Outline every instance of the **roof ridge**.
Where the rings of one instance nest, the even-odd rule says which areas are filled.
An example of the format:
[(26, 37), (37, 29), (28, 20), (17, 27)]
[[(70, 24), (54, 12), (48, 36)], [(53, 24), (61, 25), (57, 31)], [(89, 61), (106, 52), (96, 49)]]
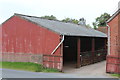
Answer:
[[(38, 18), (51, 21), (56, 21), (61, 22), (63, 21), (57, 20), (52, 20), (39, 17), (35, 16), (28, 15), (16, 13), (14, 13), (14, 15), (19, 16), (24, 16), (29, 17)], [(65, 23), (67, 22), (62, 22)]]
[(71, 24), (76, 25), (80, 27), (86, 28), (87, 29), (91, 29), (96, 31), (98, 31), (92, 28), (89, 28), (85, 26), (81, 25), (80, 26), (77, 24), (68, 22), (64, 22), (57, 20), (53, 20), (45, 19), (40, 17), (27, 15), (16, 13), (14, 13), (14, 15), (19, 16), (23, 16), (30, 17), (37, 18), (50, 21), (54, 21), (58, 22)]
[[(54, 21), (54, 22), (51, 20), (46, 19), (42, 19), (39, 17), (26, 15), (15, 13), (14, 14), (11, 18), (15, 16), (17, 16), (33, 23), (45, 28), (55, 32), (61, 35), (64, 34), (62, 35), (73, 36), (79, 36), (94, 37), (107, 37), (107, 35), (103, 33), (92, 28), (88, 28), (84, 27), (81, 25), (79, 25), (71, 23), (67, 23), (60, 21), (62, 22), (58, 21)], [(34, 19), (35, 18), (37, 19)]]
[[(39, 17), (35, 16), (28, 15), (16, 13), (13, 14), (16, 16), (24, 16), (29, 17), (38, 18), (51, 21), (55, 21), (64, 23), (68, 23), (76, 25), (79, 25), (74, 23), (69, 22), (65, 22), (58, 20), (52, 20)], [(86, 26), (80, 25), (83, 27), (88, 28)]]
[(31, 17), (38, 18), (42, 18), (40, 17), (34, 16), (22, 14), (16, 13), (13, 14), (17, 16), (22, 16)]

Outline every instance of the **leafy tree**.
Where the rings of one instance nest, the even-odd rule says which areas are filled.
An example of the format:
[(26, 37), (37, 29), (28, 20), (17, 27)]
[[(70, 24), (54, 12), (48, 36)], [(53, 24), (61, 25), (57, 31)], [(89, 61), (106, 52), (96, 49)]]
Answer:
[(61, 21), (63, 22), (71, 22), (71, 19), (70, 18), (66, 18)]
[(93, 22), (94, 29), (95, 28), (98, 26), (98, 27), (101, 26), (106, 26), (106, 21), (110, 18), (110, 14), (106, 13), (102, 14), (101, 15), (101, 16), (96, 18), (96, 20), (97, 21)]
[(68, 22), (78, 24), (79, 21), (76, 19), (66, 18), (61, 21), (63, 22)]
[(96, 29), (98, 28), (96, 26), (98, 25), (94, 22), (92, 23), (95, 30)]
[(76, 19), (72, 19), (72, 21), (73, 23), (78, 24), (79, 21)]
[(51, 20), (56, 20), (58, 19), (54, 16), (52, 15), (50, 16), (43, 16), (40, 18)]
[(88, 25), (87, 23), (86, 27), (88, 28), (92, 28), (89, 23)]

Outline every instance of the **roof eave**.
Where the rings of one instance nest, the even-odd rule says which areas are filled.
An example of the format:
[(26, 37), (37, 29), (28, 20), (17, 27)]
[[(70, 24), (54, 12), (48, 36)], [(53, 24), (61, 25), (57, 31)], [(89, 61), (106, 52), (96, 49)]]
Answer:
[(77, 35), (72, 35), (68, 34), (70, 35), (66, 34), (61, 34), (67, 36), (71, 36), (80, 37), (78, 36), (85, 37), (97, 37), (95, 38), (99, 37), (103, 38), (107, 38), (107, 35), (103, 36), (89, 36)]
[(118, 9), (112, 16), (112, 17), (107, 20), (107, 24), (108, 23), (115, 17), (120, 13), (120, 9)]

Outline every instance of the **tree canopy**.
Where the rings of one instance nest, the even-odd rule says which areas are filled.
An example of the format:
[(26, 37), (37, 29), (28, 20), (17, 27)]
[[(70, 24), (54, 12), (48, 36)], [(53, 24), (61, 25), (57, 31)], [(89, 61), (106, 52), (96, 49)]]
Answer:
[(73, 23), (78, 24), (79, 20), (76, 19), (66, 18), (61, 21), (63, 22), (69, 22)]
[(92, 28), (89, 23), (88, 25), (87, 23), (86, 27), (88, 28)]
[(101, 16), (96, 18), (95, 21), (94, 23), (93, 21), (93, 24), (94, 28), (105, 26), (106, 26), (106, 21), (110, 18), (110, 14), (106, 13), (102, 14), (101, 15)]
[(58, 19), (54, 16), (52, 15), (50, 16), (43, 16), (40, 18), (51, 20), (56, 20)]

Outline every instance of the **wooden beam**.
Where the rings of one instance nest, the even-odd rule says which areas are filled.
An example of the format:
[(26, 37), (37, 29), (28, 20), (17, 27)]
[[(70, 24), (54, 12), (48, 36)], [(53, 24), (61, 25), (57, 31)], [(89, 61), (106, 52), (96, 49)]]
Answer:
[(81, 46), (80, 42), (80, 38), (78, 38), (77, 41), (77, 63), (76, 67), (79, 68), (80, 66), (80, 61), (81, 63), (80, 58), (80, 44)]
[(95, 50), (95, 40), (96, 39), (92, 38), (92, 52), (96, 51)]
[(105, 39), (104, 44), (105, 51), (107, 48), (107, 39)]
[(92, 62), (94, 63), (94, 58), (95, 46), (95, 38), (92, 38), (92, 60), (93, 58)]

